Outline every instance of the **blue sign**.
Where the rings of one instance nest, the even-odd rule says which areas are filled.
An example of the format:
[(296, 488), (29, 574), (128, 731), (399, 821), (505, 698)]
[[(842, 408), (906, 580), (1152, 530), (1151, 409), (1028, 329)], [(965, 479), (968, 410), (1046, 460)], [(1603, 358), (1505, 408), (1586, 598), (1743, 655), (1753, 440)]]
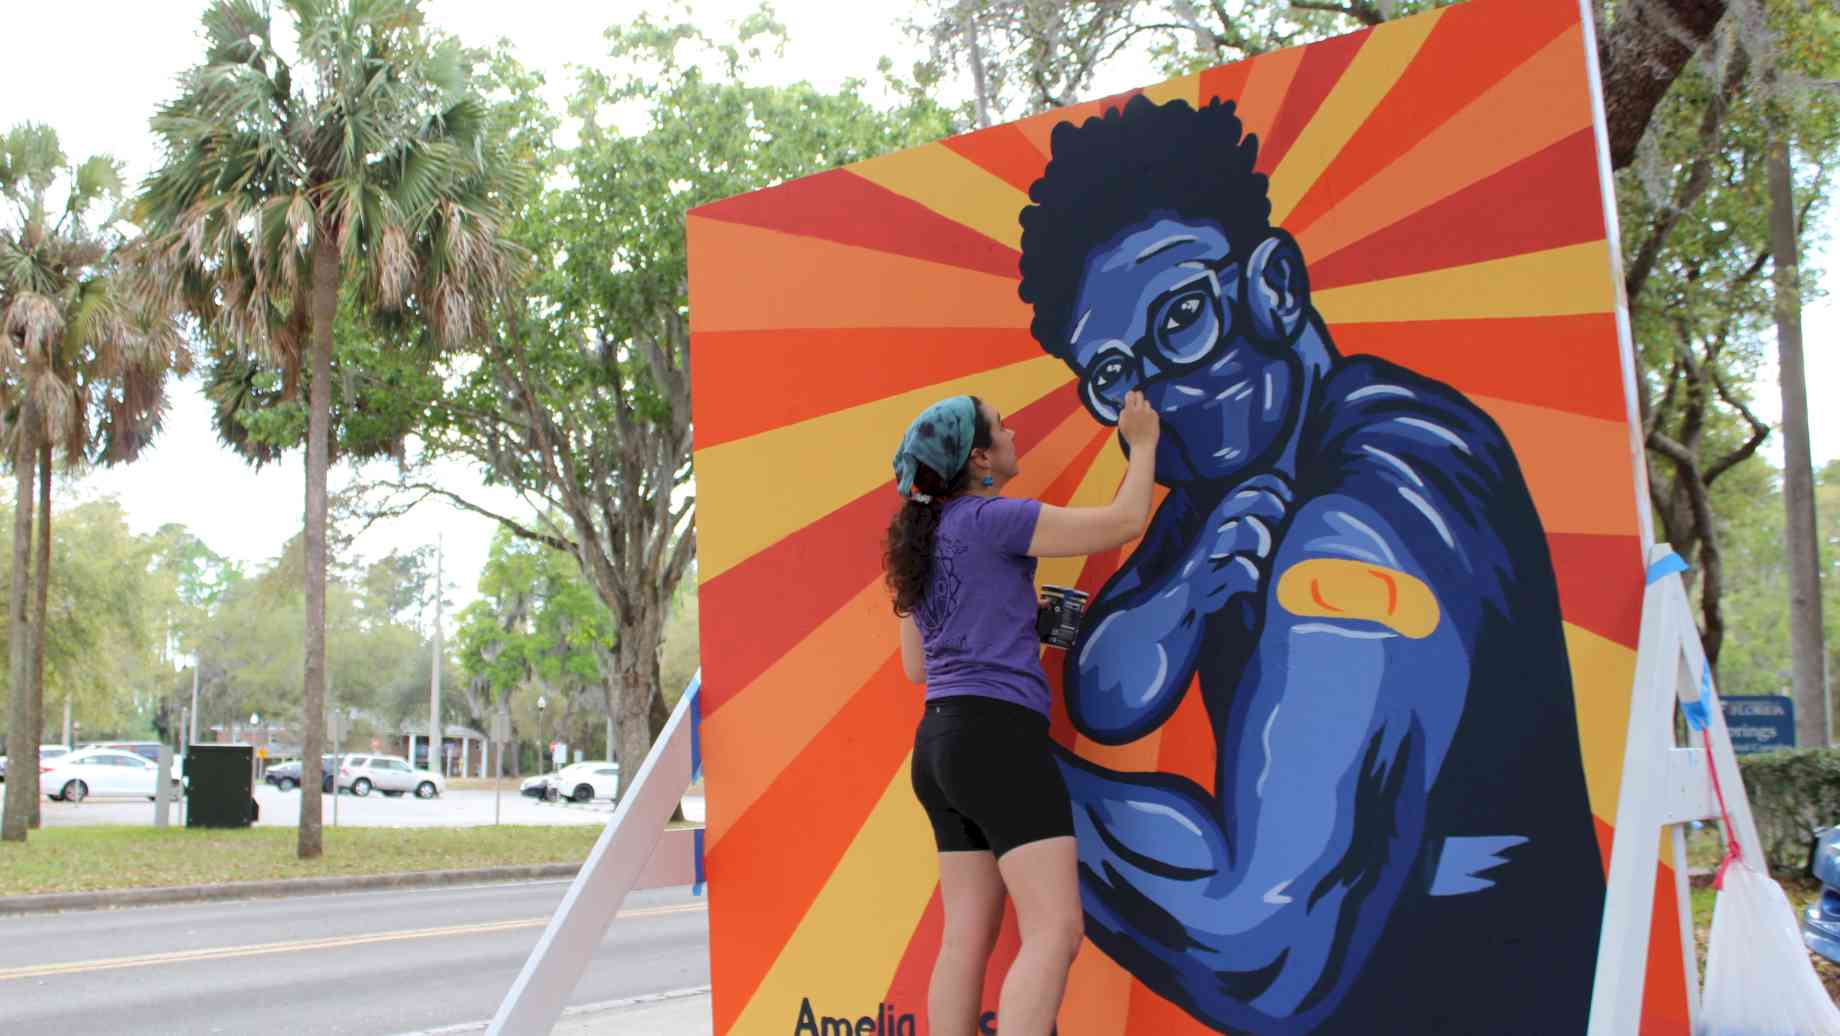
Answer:
[(1730, 739), (1736, 754), (1751, 754), (1795, 747), (1795, 727), (1793, 701), (1789, 696), (1735, 696), (1720, 698)]

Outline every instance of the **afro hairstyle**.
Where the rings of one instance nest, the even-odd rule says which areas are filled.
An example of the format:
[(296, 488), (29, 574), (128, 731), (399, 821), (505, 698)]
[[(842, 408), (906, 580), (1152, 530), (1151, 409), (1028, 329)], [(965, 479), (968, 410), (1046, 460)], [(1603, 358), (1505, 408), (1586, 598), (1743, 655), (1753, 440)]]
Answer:
[(1051, 161), (1028, 191), (1032, 204), (1021, 210), (1020, 298), (1035, 307), (1031, 334), (1048, 353), (1065, 358), (1070, 314), (1090, 255), (1154, 217), (1211, 221), (1225, 232), (1238, 258), (1244, 259), (1269, 231), (1268, 176), (1254, 171), (1258, 155), (1258, 136), (1244, 133), (1234, 102), (1216, 99), (1198, 109), (1179, 99), (1159, 105), (1141, 95), (1079, 125), (1063, 122), (1051, 132)]

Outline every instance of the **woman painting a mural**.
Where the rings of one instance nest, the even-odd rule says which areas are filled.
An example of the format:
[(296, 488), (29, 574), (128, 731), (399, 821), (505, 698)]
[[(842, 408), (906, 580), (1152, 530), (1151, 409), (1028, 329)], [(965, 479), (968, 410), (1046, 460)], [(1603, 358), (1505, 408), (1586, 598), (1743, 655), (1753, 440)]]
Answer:
[(1083, 928), (1072, 811), (1049, 736), (1050, 691), (1040, 661), (1036, 628), (1035, 557), (1083, 556), (1114, 549), (1142, 534), (1149, 516), (1159, 422), (1139, 393), (1124, 400), (1117, 423), (1130, 457), (1127, 474), (1111, 505), (1068, 509), (1000, 495), (1019, 470), (1014, 436), (995, 409), (971, 396), (951, 397), (928, 408), (909, 426), (893, 462), (903, 503), (890, 525), (884, 545), (885, 576), (900, 623), (902, 660), (909, 679), (926, 684), (926, 707), (914, 739), (913, 789), (934, 827), (945, 929), (928, 993), (930, 1031), (940, 1036), (968, 1036), (977, 1031), (981, 989), (1003, 916), (1005, 892), (1015, 902), (1022, 947), (1001, 986), (998, 1015), (1005, 1036), (1045, 1036), (1053, 1026)]

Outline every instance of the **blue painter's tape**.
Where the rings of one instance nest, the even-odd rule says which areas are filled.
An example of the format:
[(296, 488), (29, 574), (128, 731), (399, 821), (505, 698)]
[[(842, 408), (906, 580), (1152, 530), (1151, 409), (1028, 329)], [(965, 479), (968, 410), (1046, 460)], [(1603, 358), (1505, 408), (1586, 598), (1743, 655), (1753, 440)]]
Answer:
[(1709, 727), (1710, 709), (1713, 691), (1710, 667), (1701, 670), (1699, 685), (1700, 696), (1698, 701), (1682, 703), (1681, 707), (1691, 729), (1696, 732), (1705, 730)]
[(1646, 576), (1646, 583), (1652, 584), (1672, 573), (1688, 571), (1688, 566), (1678, 554), (1671, 553), (1652, 563), (1648, 568)]
[(706, 879), (704, 865), (705, 830), (701, 827), (693, 830), (693, 853), (694, 859), (693, 864), (694, 874), (692, 894), (698, 896), (703, 894)]

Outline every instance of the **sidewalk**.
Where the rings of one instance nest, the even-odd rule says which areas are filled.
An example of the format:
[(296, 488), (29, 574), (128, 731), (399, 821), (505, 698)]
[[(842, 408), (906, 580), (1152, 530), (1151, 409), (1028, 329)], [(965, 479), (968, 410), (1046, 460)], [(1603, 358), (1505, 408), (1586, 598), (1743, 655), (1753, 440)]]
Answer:
[(693, 995), (672, 996), (667, 999), (642, 1000), (615, 1005), (588, 1005), (566, 1012), (552, 1031), (552, 1036), (711, 1036), (713, 1029), (710, 994), (706, 989)]
[[(568, 1007), (550, 1032), (550, 1036), (712, 1036), (713, 1026), (710, 990), (706, 987)], [(487, 1031), (490, 1022), (482, 1021), (410, 1033), (402, 1036), (469, 1036)]]

